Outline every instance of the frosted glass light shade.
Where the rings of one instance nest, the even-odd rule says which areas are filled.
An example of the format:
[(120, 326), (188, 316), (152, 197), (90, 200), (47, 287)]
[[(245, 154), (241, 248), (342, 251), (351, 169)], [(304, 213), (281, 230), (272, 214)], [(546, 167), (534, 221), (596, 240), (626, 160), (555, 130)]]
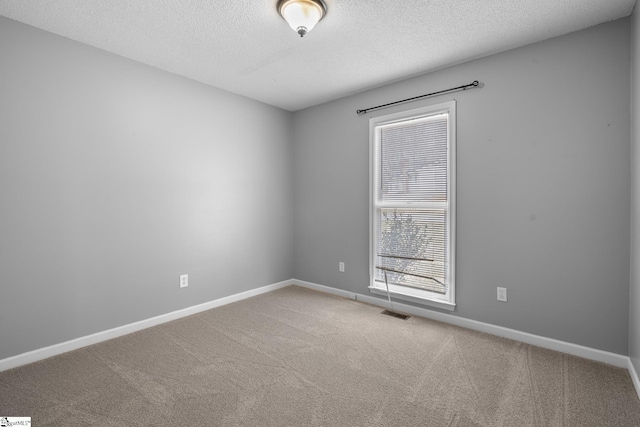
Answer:
[(302, 37), (308, 32), (312, 30), (317, 23), (323, 18), (326, 12), (325, 3), (321, 0), (280, 0), (278, 7), (279, 12), (293, 30), (297, 32)]

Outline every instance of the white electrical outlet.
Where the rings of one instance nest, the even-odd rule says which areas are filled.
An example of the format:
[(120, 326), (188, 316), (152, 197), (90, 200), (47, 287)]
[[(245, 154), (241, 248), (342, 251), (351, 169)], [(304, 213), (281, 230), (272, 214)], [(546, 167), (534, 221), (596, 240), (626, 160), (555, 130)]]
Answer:
[(180, 274), (179, 285), (180, 283), (180, 288), (183, 288), (188, 286), (188, 274), (182, 274), (181, 276)]
[(503, 287), (497, 287), (497, 300), (500, 301), (507, 302), (507, 289)]
[(343, 262), (339, 262), (339, 272), (345, 272), (345, 263)]

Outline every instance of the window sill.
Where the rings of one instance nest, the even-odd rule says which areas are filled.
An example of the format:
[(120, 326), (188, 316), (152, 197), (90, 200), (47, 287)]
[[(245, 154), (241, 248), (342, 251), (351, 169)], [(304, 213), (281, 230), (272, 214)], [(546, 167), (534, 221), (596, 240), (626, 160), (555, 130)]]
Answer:
[[(423, 291), (416, 289), (407, 288), (393, 285), (389, 285), (389, 290), (391, 298), (401, 300), (407, 301), (422, 305), (425, 305), (450, 311), (455, 311), (456, 304), (444, 301), (432, 299), (428, 297), (428, 292)], [(386, 288), (381, 288), (370, 286), (369, 287), (370, 292), (377, 295), (381, 295), (387, 297), (387, 293)]]

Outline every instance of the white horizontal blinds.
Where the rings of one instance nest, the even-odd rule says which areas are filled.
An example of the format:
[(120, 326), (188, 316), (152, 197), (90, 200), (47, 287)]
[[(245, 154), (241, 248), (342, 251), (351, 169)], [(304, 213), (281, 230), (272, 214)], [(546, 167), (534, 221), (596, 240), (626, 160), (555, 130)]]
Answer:
[(388, 283), (428, 290), (437, 293), (445, 294), (447, 290), (445, 275), (446, 268), (446, 209), (381, 208), (377, 208), (376, 212), (377, 218), (377, 231), (378, 250), (376, 262), (376, 280), (384, 281), (384, 271), (386, 271)]
[(448, 170), (449, 116), (447, 112), (434, 115), (378, 125), (379, 180), (376, 201), (376, 229), (375, 280), (383, 283), (385, 271), (388, 283), (426, 290), (445, 295), (448, 291), (448, 235), (447, 219), (448, 215), (447, 184)]
[(380, 131), (381, 188), (380, 201), (438, 201), (445, 202), (447, 198), (447, 168), (448, 114), (439, 115), (392, 124), (382, 127)]

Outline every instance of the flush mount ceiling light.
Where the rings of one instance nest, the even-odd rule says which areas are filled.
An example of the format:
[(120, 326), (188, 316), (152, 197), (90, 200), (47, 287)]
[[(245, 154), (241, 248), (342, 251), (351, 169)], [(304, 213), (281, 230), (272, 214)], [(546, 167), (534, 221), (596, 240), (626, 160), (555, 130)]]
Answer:
[(314, 28), (314, 27), (324, 16), (327, 10), (326, 3), (322, 0), (279, 0), (277, 8), (280, 14), (287, 22), (292, 29), (298, 33), (302, 37)]

